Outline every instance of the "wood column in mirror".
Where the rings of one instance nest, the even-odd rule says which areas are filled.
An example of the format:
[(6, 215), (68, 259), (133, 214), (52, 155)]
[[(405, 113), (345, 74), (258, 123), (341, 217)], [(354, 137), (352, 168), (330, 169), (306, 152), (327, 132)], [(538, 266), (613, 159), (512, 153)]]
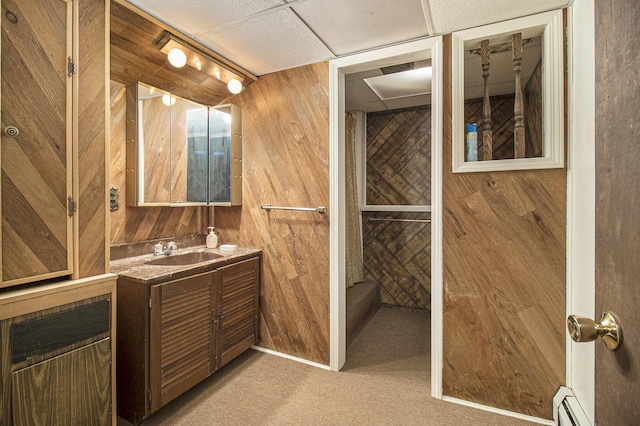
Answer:
[[(554, 11), (546, 13), (452, 33), (453, 51), (453, 172), (462, 172), (558, 168), (564, 167), (564, 122), (563, 11)], [(482, 137), (478, 138), (476, 127), (482, 127)]]

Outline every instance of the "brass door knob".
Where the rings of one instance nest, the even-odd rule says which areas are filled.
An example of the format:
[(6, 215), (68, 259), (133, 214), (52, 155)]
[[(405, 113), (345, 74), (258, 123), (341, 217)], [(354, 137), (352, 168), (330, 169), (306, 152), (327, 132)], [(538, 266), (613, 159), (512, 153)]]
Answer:
[(601, 338), (609, 350), (616, 350), (622, 342), (622, 331), (616, 319), (613, 314), (609, 312), (604, 312), (598, 323), (589, 318), (576, 315), (570, 315), (567, 319), (567, 329), (572, 339), (576, 342), (587, 342), (596, 340), (597, 338)]

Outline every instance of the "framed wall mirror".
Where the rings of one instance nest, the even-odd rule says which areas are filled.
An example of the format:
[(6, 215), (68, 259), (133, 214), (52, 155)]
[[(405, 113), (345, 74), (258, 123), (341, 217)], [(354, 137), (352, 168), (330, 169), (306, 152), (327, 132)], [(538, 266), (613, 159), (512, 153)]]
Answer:
[(127, 86), (127, 206), (185, 206), (204, 205), (227, 206), (240, 205), (242, 198), (242, 173), (241, 110), (238, 106), (229, 104), (210, 107), (181, 98), (167, 92), (142, 83)]
[(564, 135), (563, 12), (560, 10), (452, 33), (453, 72), (452, 161), (453, 173), (556, 168), (564, 168)]

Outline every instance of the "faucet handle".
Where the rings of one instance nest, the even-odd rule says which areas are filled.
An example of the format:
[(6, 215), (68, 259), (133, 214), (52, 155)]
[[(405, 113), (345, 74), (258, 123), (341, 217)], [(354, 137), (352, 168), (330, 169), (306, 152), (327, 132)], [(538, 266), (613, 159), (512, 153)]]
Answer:
[(162, 253), (163, 249), (163, 245), (161, 243), (157, 243), (153, 246), (154, 254), (156, 254), (157, 255)]
[(167, 243), (167, 249), (176, 250), (177, 248), (177, 246), (175, 242), (171, 241)]

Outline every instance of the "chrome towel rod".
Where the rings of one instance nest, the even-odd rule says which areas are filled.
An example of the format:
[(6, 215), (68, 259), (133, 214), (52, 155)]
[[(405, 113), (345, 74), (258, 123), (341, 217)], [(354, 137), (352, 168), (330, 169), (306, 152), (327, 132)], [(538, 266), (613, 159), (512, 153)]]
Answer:
[(402, 222), (423, 223), (431, 223), (431, 219), (405, 219), (385, 218), (377, 218), (373, 217), (375, 218), (369, 218), (370, 221), (381, 221)]
[(269, 204), (264, 204), (260, 207), (265, 210), (283, 210), (302, 211), (322, 213), (326, 213), (326, 206), (310, 207), (289, 207), (277, 206), (273, 206)]

